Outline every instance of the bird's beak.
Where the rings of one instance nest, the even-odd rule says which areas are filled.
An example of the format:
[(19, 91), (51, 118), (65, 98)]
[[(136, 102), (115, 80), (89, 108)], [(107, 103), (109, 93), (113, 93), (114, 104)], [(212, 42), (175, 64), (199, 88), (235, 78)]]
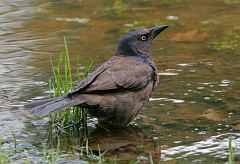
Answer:
[(169, 27), (169, 25), (160, 25), (162, 26), (157, 26), (150, 29), (152, 37), (152, 40), (160, 33), (165, 30), (165, 29)]

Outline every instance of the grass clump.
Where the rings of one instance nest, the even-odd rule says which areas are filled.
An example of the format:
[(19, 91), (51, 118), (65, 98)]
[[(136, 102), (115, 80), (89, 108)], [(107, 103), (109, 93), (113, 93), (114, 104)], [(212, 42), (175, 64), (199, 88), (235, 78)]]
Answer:
[[(57, 57), (56, 66), (55, 66), (51, 55), (51, 64), (54, 76), (54, 78), (49, 80), (49, 97), (51, 98), (60, 96), (69, 92), (73, 89), (74, 84), (74, 80), (78, 81), (87, 77), (88, 74), (93, 63), (93, 61), (88, 63), (85, 70), (81, 75), (77, 68), (77, 71), (75, 75), (72, 71), (72, 67), (68, 48), (67, 43), (64, 36), (64, 51), (60, 52)], [(72, 108), (62, 111), (56, 113), (50, 116), (50, 120), (51, 124), (49, 131), (51, 133), (49, 136), (49, 141), (53, 141), (53, 132), (57, 132), (56, 138), (60, 134), (64, 133), (74, 137), (78, 136), (81, 142), (85, 141), (87, 137), (87, 113), (86, 109), (81, 108), (77, 107), (72, 107)], [(78, 61), (77, 64), (78, 66)]]
[[(104, 161), (103, 154), (100, 150), (96, 153), (93, 152), (88, 145), (88, 137), (87, 139), (88, 131), (87, 123), (88, 121), (88, 117), (86, 109), (77, 107), (72, 107), (72, 108), (61, 111), (50, 116), (50, 125), (47, 133), (48, 141), (45, 153), (45, 159), (54, 163), (62, 158), (60, 156), (62, 150), (80, 154), (80, 159), (87, 160), (87, 161), (92, 159), (96, 161)], [(59, 53), (56, 62), (56, 66), (55, 66), (51, 55), (51, 64), (54, 76), (52, 80), (49, 80), (49, 97), (51, 98), (60, 96), (69, 92), (73, 90), (74, 82), (76, 81), (78, 82), (85, 79), (87, 76), (93, 63), (93, 59), (88, 63), (85, 70), (81, 73), (77, 67), (75, 75), (73, 72), (67, 43), (64, 36), (64, 51)], [(77, 66), (79, 64), (77, 60)]]
[[(56, 67), (54, 67), (52, 56), (51, 57), (51, 63), (54, 76), (54, 77), (53, 81), (49, 79), (49, 87), (50, 93), (49, 97), (51, 98), (54, 97), (58, 97), (69, 92), (73, 89), (73, 83), (74, 75), (72, 72), (71, 64), (69, 54), (68, 48), (65, 37), (64, 38), (64, 51), (58, 54), (57, 63)], [(86, 123), (87, 113), (85, 109), (75, 107), (70, 109), (58, 112), (53, 115), (50, 116), (51, 121), (62, 128), (63, 128), (67, 125), (68, 126), (73, 126), (81, 124), (82, 125)], [(92, 60), (91, 62), (89, 62), (85, 70), (83, 75), (83, 79), (86, 78), (89, 72), (93, 62)], [(81, 79), (81, 76), (78, 70), (77, 72), (77, 80)]]

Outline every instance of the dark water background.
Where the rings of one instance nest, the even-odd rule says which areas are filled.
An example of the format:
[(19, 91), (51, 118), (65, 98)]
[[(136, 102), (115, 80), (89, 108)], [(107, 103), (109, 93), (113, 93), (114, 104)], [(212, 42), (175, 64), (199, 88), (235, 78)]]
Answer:
[[(240, 146), (240, 57), (240, 18), (240, 0), (203, 0), (199, 1), (181, 0), (141, 0), (137, 1), (111, 0), (94, 1), (84, 0), (62, 0), (58, 1), (36, 0), (1, 0), (0, 5), (0, 135), (4, 142), (4, 148), (13, 146), (13, 138), (12, 131), (16, 135), (18, 146), (21, 150), (11, 156), (12, 161), (21, 163), (26, 157), (37, 161), (41, 156), (40, 151), (45, 143), (45, 137), (46, 129), (43, 125), (44, 120), (36, 121), (23, 115), (23, 105), (30, 100), (42, 98), (47, 96), (49, 78), (53, 76), (50, 63), (50, 53), (55, 54), (63, 49), (63, 35), (67, 38), (72, 62), (79, 58), (82, 70), (90, 59), (94, 59), (94, 69), (110, 58), (114, 53), (118, 39), (130, 30), (144, 28), (168, 23), (171, 27), (159, 35), (152, 46), (152, 55), (160, 73), (160, 85), (153, 95), (148, 105), (144, 107), (134, 122), (135, 127), (130, 127), (122, 132), (113, 132), (111, 136), (102, 134), (96, 130), (90, 137), (90, 142), (96, 146), (99, 142), (104, 143), (105, 149), (111, 149), (119, 159), (129, 160), (138, 155), (133, 150), (143, 147), (154, 152), (157, 146), (161, 151), (161, 161), (173, 163), (203, 162), (210, 163), (223, 163), (227, 161), (228, 155), (228, 140), (232, 135), (234, 145)], [(78, 157), (71, 155), (73, 159)]]

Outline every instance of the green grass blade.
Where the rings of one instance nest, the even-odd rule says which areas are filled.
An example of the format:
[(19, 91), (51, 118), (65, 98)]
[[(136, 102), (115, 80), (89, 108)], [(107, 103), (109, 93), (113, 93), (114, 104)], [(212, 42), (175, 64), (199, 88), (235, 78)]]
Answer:
[(88, 75), (92, 66), (92, 65), (94, 61), (95, 60), (91, 60), (90, 63), (89, 61), (84, 72), (83, 79), (85, 79)]
[(72, 73), (70, 60), (68, 48), (65, 36), (64, 37), (64, 52), (66, 57), (66, 61), (65, 65), (67, 66), (67, 70), (68, 74), (67, 75), (69, 76), (67, 76), (69, 79), (69, 85), (71, 89), (73, 85), (72, 82)]

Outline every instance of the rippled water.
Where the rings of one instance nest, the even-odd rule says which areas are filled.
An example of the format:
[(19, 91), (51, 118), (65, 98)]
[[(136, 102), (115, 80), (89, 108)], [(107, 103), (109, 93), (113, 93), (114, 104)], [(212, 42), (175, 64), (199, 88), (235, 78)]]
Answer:
[(160, 74), (160, 85), (153, 95), (148, 104), (140, 113), (134, 123), (138, 126), (130, 127), (125, 130), (114, 131), (110, 137), (96, 129), (90, 134), (90, 141), (92, 146), (102, 143), (102, 149), (109, 149), (122, 160), (130, 160), (132, 156), (146, 156), (146, 154), (138, 154), (133, 150), (140, 146), (148, 147), (149, 151), (154, 151), (158, 146), (161, 150), (161, 161), (185, 163), (190, 161), (195, 163), (208, 162), (224, 163), (228, 157), (228, 138), (232, 136), (234, 145), (240, 145), (239, 137), (240, 123), (240, 75), (240, 64), (239, 43), (240, 33), (239, 11), (240, 3), (236, 0), (189, 1), (185, 0), (161, 1), (148, 0), (132, 1), (91, 1), (81, 0), (62, 1), (2, 0), (0, 5), (0, 135), (4, 142), (4, 148), (13, 147), (13, 132), (16, 136), (20, 151), (16, 153), (12, 152), (11, 159), (16, 162), (21, 162), (27, 157), (34, 161), (43, 156), (41, 149), (45, 146), (46, 132), (45, 120), (34, 120), (23, 114), (23, 105), (30, 100), (46, 97), (48, 88), (47, 83), (52, 74), (50, 64), (50, 53), (56, 53), (63, 49), (63, 36), (67, 37), (72, 61), (80, 60), (82, 70), (90, 59), (94, 59), (94, 69), (113, 55), (119, 37), (123, 35), (133, 28), (142, 28), (162, 24), (168, 24), (172, 27), (162, 33), (154, 43), (152, 49), (152, 53)]

